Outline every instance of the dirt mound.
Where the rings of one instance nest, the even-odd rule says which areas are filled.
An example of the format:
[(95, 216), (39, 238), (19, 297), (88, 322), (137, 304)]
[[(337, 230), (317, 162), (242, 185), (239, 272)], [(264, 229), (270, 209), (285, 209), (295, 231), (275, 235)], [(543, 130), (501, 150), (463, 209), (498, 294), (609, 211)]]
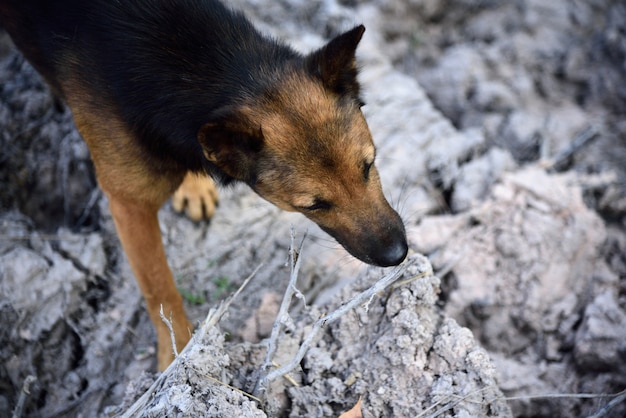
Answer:
[[(438, 413), (467, 414), (471, 416), (506, 416), (511, 413), (494, 380), (495, 372), (485, 351), (476, 345), (469, 330), (458, 326), (453, 320), (443, 317), (436, 307), (439, 281), (433, 274), (425, 257), (414, 255), (407, 263), (399, 281), (407, 281), (402, 287), (370, 300), (368, 304), (329, 325), (323, 337), (311, 346), (300, 370), (287, 380), (280, 379), (270, 383), (263, 413), (248, 397), (226, 385), (232, 385), (251, 394), (263, 365), (264, 352), (259, 345), (247, 343), (234, 345), (224, 342), (223, 334), (213, 327), (199, 331), (193, 344), (141, 399), (133, 405), (123, 404), (118, 410), (134, 416), (266, 416), (317, 417), (336, 416), (349, 409), (362, 397), (367, 411), (374, 416), (414, 416), (429, 408)], [(288, 332), (280, 337), (274, 361), (286, 365), (312, 331), (310, 325), (324, 316), (316, 306), (304, 308), (299, 320), (286, 327)], [(352, 298), (355, 290), (368, 288), (379, 277), (370, 269), (356, 281), (352, 289), (345, 288), (328, 306), (326, 317), (331, 317), (334, 308)], [(129, 393), (126, 399), (132, 399), (144, 393), (145, 389)]]

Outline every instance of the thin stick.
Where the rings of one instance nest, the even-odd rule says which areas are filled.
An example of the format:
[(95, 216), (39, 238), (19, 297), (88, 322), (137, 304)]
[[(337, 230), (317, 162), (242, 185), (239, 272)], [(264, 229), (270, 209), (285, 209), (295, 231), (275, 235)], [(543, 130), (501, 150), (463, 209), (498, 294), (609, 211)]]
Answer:
[(557, 394), (535, 395), (523, 396), (507, 397), (503, 399), (507, 401), (514, 400), (550, 399), (587, 399), (610, 398), (614, 398), (609, 403), (592, 415), (587, 418), (600, 418), (606, 416), (610, 411), (612, 409), (621, 402), (626, 401), (626, 390), (622, 391), (614, 394), (592, 394), (588, 393), (578, 394)]
[[(455, 402), (450, 402), (455, 398), (453, 395), (449, 395), (435, 403), (428, 408), (421, 412), (416, 418), (420, 418), (425, 416), (428, 418), (432, 418), (436, 417), (453, 408), (461, 402), (485, 390), (489, 389), (489, 387), (477, 389), (469, 393), (464, 396), (458, 396)], [(429, 415), (425, 415), (429, 412), (440, 405), (444, 405), (433, 413)]]
[(581, 394), (571, 393), (556, 394), (534, 395), (524, 395), (502, 398), (507, 401), (514, 400), (522, 400), (545, 399), (585, 399), (608, 398), (626, 395), (626, 391), (623, 391), (616, 394), (597, 394), (585, 393)]
[(623, 391), (615, 395), (616, 397), (610, 401), (610, 402), (597, 412), (593, 415), (588, 418), (600, 418), (606, 416), (610, 411), (613, 408), (620, 403), (626, 401), (626, 390)]
[(23, 383), (17, 403), (12, 415), (12, 418), (21, 418), (26, 399), (26, 397), (30, 395), (30, 385), (38, 379), (34, 376), (28, 375), (25, 379)]
[[(502, 397), (502, 401), (521, 400), (544, 399), (586, 399), (609, 398), (613, 397), (614, 399), (593, 415), (587, 418), (599, 418), (603, 417), (614, 407), (619, 403), (626, 400), (626, 390), (615, 394), (555, 394), (535, 395), (508, 397)], [(423, 411), (415, 418), (424, 417), (429, 412), (435, 408), (445, 403), (448, 403), (432, 414), (426, 417), (431, 418), (441, 415), (444, 412), (454, 407), (463, 401), (477, 403), (472, 401), (468, 401), (469, 397), (490, 388), (486, 387), (479, 389), (464, 396), (449, 395), (448, 397), (442, 399)], [(454, 402), (450, 402), (454, 398), (458, 399)]]
[(277, 349), (278, 339), (283, 325), (289, 316), (289, 309), (294, 293), (298, 292), (296, 288), (296, 284), (301, 263), (301, 254), (306, 234), (306, 232), (297, 250), (295, 247), (295, 232), (293, 227), (291, 227), (291, 240), (289, 252), (290, 266), (291, 273), (289, 283), (286, 289), (275, 321), (273, 325), (271, 334), (267, 344), (267, 350), (264, 362), (259, 379), (258, 379), (253, 393), (262, 399), (267, 386), (262, 386), (261, 382), (265, 379), (268, 372), (273, 364), (272, 360)]
[(175, 338), (175, 333), (173, 329), (171, 318), (169, 319), (164, 315), (163, 306), (161, 303), (160, 308), (160, 317), (167, 327), (170, 333), (171, 340), (174, 357), (177, 358), (179, 354), (177, 348)]
[(0, 234), (0, 241), (25, 241), (33, 239), (33, 238), (40, 239), (43, 241), (60, 241), (75, 242), (80, 240), (80, 237), (76, 236), (72, 236), (66, 237), (60, 235), (44, 234), (31, 233), (24, 235), (12, 235)]
[(223, 302), (220, 305), (214, 312), (210, 312), (202, 325), (202, 329), (205, 335), (211, 327), (215, 326), (227, 311), (230, 307), (232, 303), (240, 294), (245, 288), (260, 269), (264, 265), (261, 263), (255, 269), (244, 281), (234, 294), (230, 296)]
[(215, 383), (226, 387), (243, 395), (259, 403), (260, 404), (262, 403), (261, 399), (258, 398), (238, 388), (231, 385), (225, 383), (211, 376), (206, 376), (206, 374), (203, 378), (210, 380)]
[(76, 223), (76, 226), (82, 226), (87, 219), (93, 208), (98, 201), (101, 196), (101, 192), (99, 188), (95, 187), (92, 191), (89, 197), (89, 199), (82, 212), (80, 217)]
[(600, 135), (601, 131), (600, 127), (593, 125), (588, 127), (582, 132), (578, 134), (567, 148), (559, 153), (549, 164), (547, 168), (550, 170), (559, 171), (567, 160), (587, 145), (594, 139)]

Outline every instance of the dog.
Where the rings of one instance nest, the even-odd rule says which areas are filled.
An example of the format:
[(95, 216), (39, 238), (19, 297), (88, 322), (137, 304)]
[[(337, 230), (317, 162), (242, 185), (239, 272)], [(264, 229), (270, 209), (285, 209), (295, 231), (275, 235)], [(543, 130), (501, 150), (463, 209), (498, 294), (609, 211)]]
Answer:
[(361, 24), (331, 40), (321, 48), (305, 56), (257, 31), (241, 12), (232, 11), (217, 0), (0, 0), (0, 22), (22, 53), (72, 111), (75, 124), (89, 147), (99, 185), (108, 199), (115, 226), (157, 332), (158, 369), (164, 370), (173, 359), (170, 334), (159, 315), (161, 307), (172, 319), (177, 348), (183, 348), (194, 330), (186, 315), (165, 256), (156, 212), (173, 193), (173, 206), (195, 220), (211, 217), (217, 201), (216, 183), (244, 182), (263, 198), (285, 210), (301, 212), (338, 241), (352, 255), (369, 264), (384, 266), (400, 265), (409, 250), (402, 220), (384, 197), (375, 163), (376, 151), (363, 113), (355, 54), (365, 29)]

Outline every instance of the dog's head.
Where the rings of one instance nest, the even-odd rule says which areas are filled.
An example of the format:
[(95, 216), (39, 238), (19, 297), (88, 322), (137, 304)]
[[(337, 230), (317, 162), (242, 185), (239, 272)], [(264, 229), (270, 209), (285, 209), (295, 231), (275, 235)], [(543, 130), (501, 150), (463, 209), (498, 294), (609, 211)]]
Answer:
[(407, 255), (407, 244), (403, 222), (384, 197), (375, 163), (376, 151), (367, 124), (361, 111), (355, 52), (364, 30), (362, 25), (339, 36), (314, 53), (291, 62), (276, 73), (267, 74), (268, 79), (275, 80), (260, 96), (246, 101), (232, 109), (223, 110), (223, 116), (201, 128), (198, 137), (207, 159), (230, 177), (246, 182), (262, 197), (284, 210), (301, 212), (330, 234), (354, 256), (368, 263), (383, 266), (398, 265)]

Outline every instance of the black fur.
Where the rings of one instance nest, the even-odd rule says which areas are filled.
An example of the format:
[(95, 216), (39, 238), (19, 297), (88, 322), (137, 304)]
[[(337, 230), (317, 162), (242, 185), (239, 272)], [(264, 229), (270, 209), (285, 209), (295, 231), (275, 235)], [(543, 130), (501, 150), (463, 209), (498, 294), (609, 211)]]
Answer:
[[(133, 129), (153, 167), (162, 170), (186, 170), (199, 171), (208, 167), (196, 138), (199, 128), (220, 113), (220, 109), (236, 106), (241, 101), (261, 95), (274, 85), (286, 65), (303, 65), (303, 57), (288, 47), (260, 34), (242, 14), (229, 10), (217, 0), (59, 0), (0, 0), (0, 19), (10, 33), (28, 34), (32, 39), (13, 38), (16, 44), (59, 94), (63, 97), (63, 79), (78, 74), (94, 101), (121, 106), (115, 110), (123, 121)], [(210, 173), (225, 183), (231, 178), (210, 165)], [(27, 30), (11, 31), (12, 25), (28, 25)], [(20, 10), (20, 15), (11, 15), (5, 10)], [(27, 49), (30, 44), (38, 45), (38, 50)], [(54, 69), (52, 74), (47, 72), (48, 67)], [(5, 4), (13, 4), (9, 9), (5, 9)]]

